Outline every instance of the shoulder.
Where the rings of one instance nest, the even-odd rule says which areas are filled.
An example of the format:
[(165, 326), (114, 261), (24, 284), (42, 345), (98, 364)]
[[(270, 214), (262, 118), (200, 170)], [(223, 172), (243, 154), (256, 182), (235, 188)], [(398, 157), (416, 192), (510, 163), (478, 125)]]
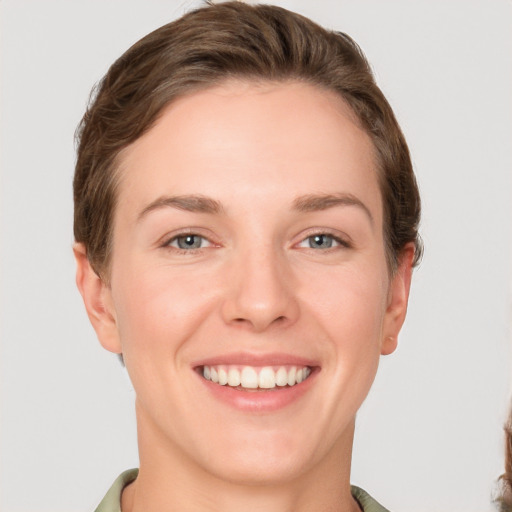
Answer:
[(375, 500), (364, 490), (356, 486), (351, 486), (351, 491), (352, 495), (356, 500), (359, 504), (363, 512), (389, 512), (389, 510), (385, 508), (381, 505)]
[(138, 473), (138, 469), (129, 469), (131, 470), (124, 471), (114, 482), (103, 499), (95, 510), (95, 512), (121, 512), (121, 495), (124, 488), (136, 479)]

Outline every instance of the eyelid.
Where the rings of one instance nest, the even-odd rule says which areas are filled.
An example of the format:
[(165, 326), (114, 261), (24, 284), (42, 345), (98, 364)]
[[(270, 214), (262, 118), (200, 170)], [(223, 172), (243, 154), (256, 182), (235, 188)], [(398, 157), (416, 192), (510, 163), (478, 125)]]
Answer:
[[(189, 227), (186, 228), (178, 229), (166, 234), (160, 238), (156, 245), (161, 248), (171, 248), (179, 251), (183, 250), (187, 252), (198, 251), (202, 249), (206, 249), (212, 247), (216, 247), (220, 246), (220, 242), (215, 239), (214, 235), (210, 231), (203, 228)], [(185, 237), (188, 236), (196, 236), (208, 241), (210, 245), (207, 247), (203, 247), (195, 249), (189, 249), (185, 250), (171, 245), (172, 242), (181, 237)]]
[[(175, 236), (170, 239), (167, 243), (166, 247), (172, 247), (176, 249), (181, 250), (188, 252), (192, 252), (198, 250), (207, 248), (212, 246), (213, 244), (209, 239), (204, 236), (197, 234), (193, 233), (184, 234)], [(205, 247), (202, 243), (200, 247), (191, 247), (187, 248), (179, 247), (179, 242), (178, 244), (179, 239), (188, 237), (192, 237), (200, 239), (203, 241), (206, 241), (207, 245)], [(176, 245), (173, 244), (176, 242)]]
[[(300, 244), (304, 242), (309, 238), (319, 235), (325, 235), (330, 237), (339, 244), (340, 247), (345, 248), (353, 248), (353, 242), (351, 237), (346, 234), (336, 230), (325, 228), (312, 228), (300, 234), (300, 240), (293, 245), (296, 247)], [(326, 251), (329, 249), (323, 249)]]

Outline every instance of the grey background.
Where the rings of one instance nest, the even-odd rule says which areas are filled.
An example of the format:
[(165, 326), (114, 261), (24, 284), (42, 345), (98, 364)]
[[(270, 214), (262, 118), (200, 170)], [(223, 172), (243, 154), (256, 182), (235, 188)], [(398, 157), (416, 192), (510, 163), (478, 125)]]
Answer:
[[(510, 389), (512, 198), (512, 60), (511, 2), (503, 0), (396, 1), (369, 0), (319, 1), (294, 0), (276, 2), (353, 36), (365, 50), (408, 138), (424, 200), (423, 235), (426, 247), (425, 259), (414, 277), (409, 316), (396, 354), (384, 358), (374, 387), (358, 418), (352, 481), (365, 488), (394, 512), (488, 512), (494, 483), (502, 468), (502, 424), (505, 419)], [(137, 465), (132, 391), (116, 358), (101, 349), (89, 325), (73, 280), (71, 183), (74, 163), (73, 133), (85, 107), (90, 88), (104, 73), (111, 62), (141, 36), (198, 4), (191, 1), (122, 0), (4, 0), (0, 2), (1, 83), (0, 316), (0, 419), (1, 478), (0, 511), (5, 512), (47, 512), (92, 511), (118, 472)]]

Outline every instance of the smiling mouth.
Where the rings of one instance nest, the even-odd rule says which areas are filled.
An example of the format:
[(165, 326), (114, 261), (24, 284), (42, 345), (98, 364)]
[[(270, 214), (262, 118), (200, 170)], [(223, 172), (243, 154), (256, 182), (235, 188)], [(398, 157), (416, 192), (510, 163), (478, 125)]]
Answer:
[(215, 384), (226, 386), (241, 390), (266, 390), (278, 388), (287, 388), (295, 386), (306, 380), (311, 374), (312, 368), (308, 366), (280, 366), (276, 367), (268, 366), (261, 367), (226, 365), (205, 365), (198, 368), (198, 371), (203, 378)]

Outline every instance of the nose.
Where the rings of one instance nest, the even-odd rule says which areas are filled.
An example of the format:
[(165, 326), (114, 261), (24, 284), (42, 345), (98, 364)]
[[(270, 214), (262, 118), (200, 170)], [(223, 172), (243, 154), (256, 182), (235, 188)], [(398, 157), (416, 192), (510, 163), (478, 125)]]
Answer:
[(270, 247), (254, 252), (248, 252), (239, 256), (232, 266), (226, 285), (227, 292), (222, 307), (222, 315), (225, 322), (229, 324), (244, 327), (254, 332), (262, 332), (273, 326), (286, 326), (294, 324), (299, 315), (299, 305), (294, 290), (293, 276), (285, 257), (279, 254)]

